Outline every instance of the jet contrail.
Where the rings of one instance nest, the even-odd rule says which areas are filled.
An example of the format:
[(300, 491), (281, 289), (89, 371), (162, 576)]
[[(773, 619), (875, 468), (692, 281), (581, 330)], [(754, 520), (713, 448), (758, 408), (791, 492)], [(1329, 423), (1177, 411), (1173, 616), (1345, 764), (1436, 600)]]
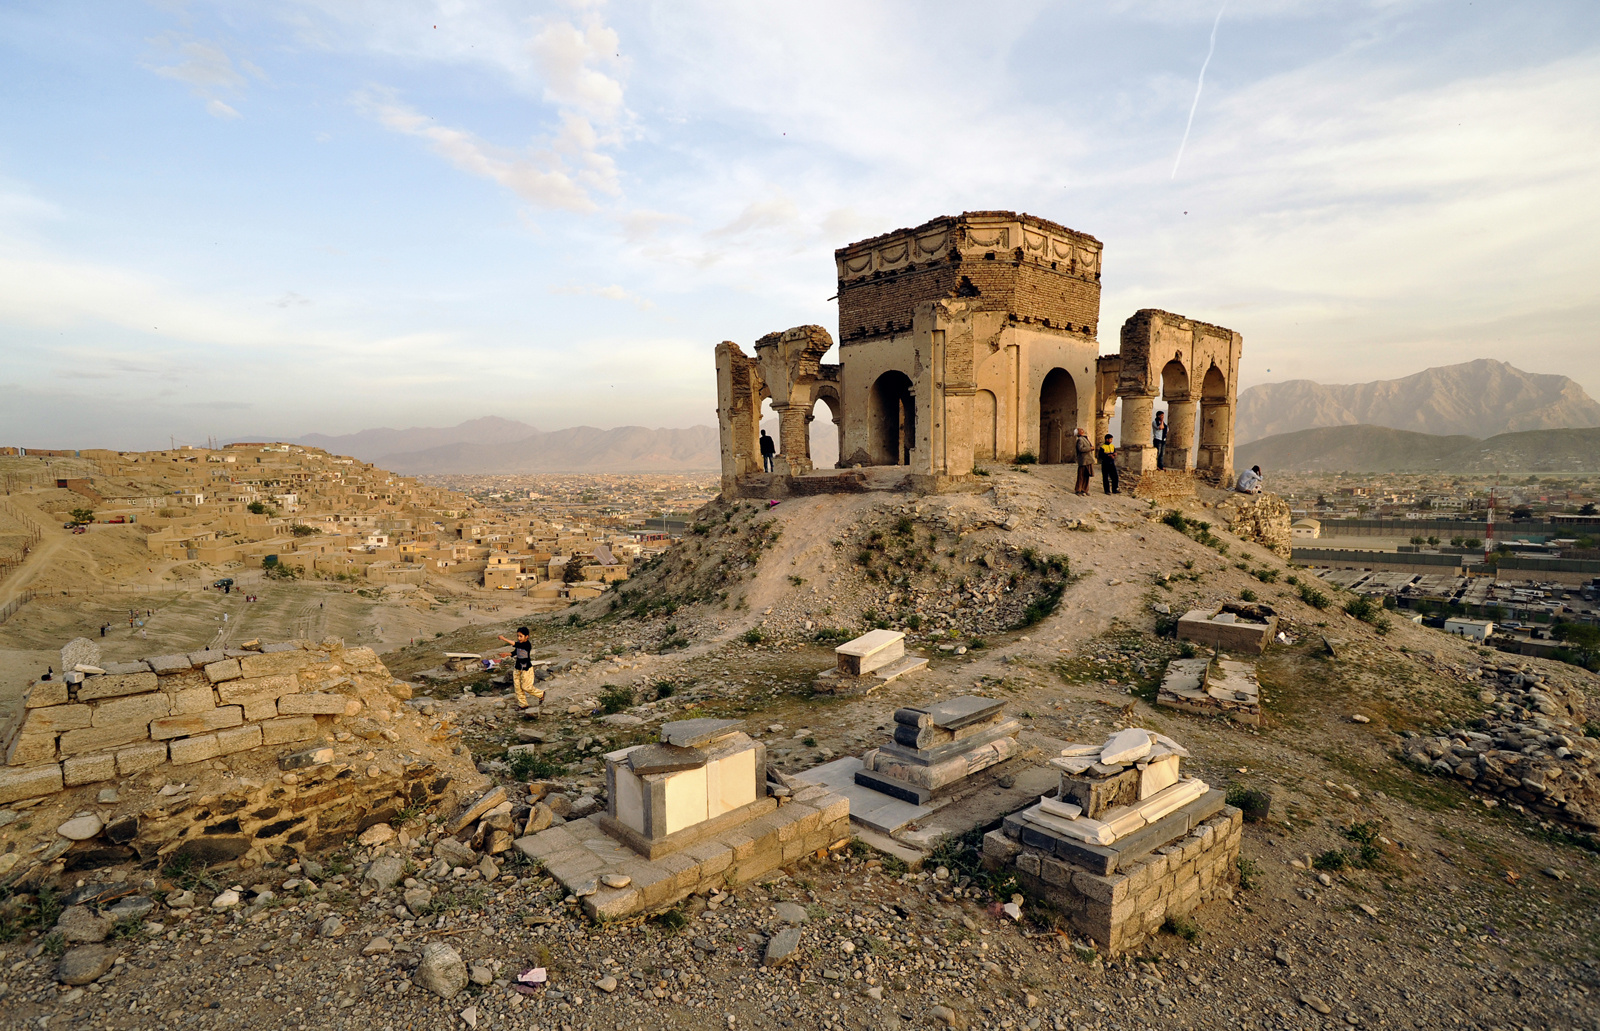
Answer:
[(1180, 164), (1197, 108), (1203, 86), (1205, 72), (1214, 53), (1218, 27), (1225, 8), (1225, 4), (1219, 10), (1210, 35), (1210, 43), (1207, 54), (1199, 74), (1196, 91), (1186, 127), (1175, 161), (1171, 176), (1174, 181)]

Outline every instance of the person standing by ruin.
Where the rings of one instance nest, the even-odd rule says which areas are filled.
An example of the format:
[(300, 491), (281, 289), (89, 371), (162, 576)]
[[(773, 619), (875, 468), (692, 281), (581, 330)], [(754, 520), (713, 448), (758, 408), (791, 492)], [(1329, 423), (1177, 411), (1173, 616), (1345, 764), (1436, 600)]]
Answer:
[(776, 448), (774, 441), (763, 428), (760, 432), (759, 446), (765, 472), (771, 474), (774, 470), (774, 459)]
[(1157, 469), (1164, 469), (1164, 452), (1168, 429), (1166, 421), (1166, 413), (1162, 411), (1157, 411), (1154, 417), (1152, 429), (1152, 435), (1153, 445), (1156, 451)]
[(500, 635), (499, 639), (512, 645), (513, 667), (513, 686), (519, 707), (525, 710), (529, 707), (529, 696), (532, 695), (542, 705), (545, 693), (537, 687), (532, 661), (532, 647), (528, 627), (518, 627), (516, 640), (512, 640)]
[(1116, 464), (1116, 450), (1111, 433), (1106, 433), (1102, 444), (1096, 449), (1102, 476), (1103, 490), (1105, 494), (1120, 494), (1119, 476)]
[(1074, 494), (1080, 496), (1088, 496), (1094, 460), (1095, 446), (1083, 427), (1078, 427), (1075, 433), (1074, 441), (1077, 469), (1077, 476)]

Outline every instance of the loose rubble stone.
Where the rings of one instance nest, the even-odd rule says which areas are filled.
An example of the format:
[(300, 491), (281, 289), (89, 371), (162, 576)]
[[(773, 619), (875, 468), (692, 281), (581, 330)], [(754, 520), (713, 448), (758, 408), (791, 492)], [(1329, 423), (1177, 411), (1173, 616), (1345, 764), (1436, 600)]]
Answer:
[(210, 904), (212, 908), (218, 910), (225, 910), (237, 906), (241, 900), (240, 892), (233, 889), (227, 889), (215, 896)]
[(446, 999), (452, 998), (464, 988), (468, 982), (467, 967), (455, 949), (446, 944), (435, 942), (424, 946), (415, 974), (415, 980), (425, 988)]
[(392, 953), (393, 949), (392, 943), (385, 937), (379, 936), (372, 939), (362, 950), (363, 955), (386, 954)]
[(74, 905), (63, 910), (58, 919), (54, 930), (62, 935), (66, 941), (76, 943), (101, 943), (109, 933), (113, 925), (113, 920), (97, 915), (86, 906)]
[(778, 918), (785, 923), (793, 925), (802, 925), (808, 920), (808, 914), (804, 907), (792, 902), (780, 902), (775, 904), (775, 908)]
[(432, 899), (432, 892), (425, 888), (418, 887), (406, 890), (403, 895), (403, 901), (406, 908), (413, 916), (419, 917), (425, 914), (431, 905)]
[(64, 984), (77, 986), (90, 984), (108, 972), (114, 965), (117, 953), (115, 949), (104, 945), (88, 944), (69, 950), (62, 956), (56, 970), (56, 979)]
[(386, 823), (381, 823), (369, 827), (358, 836), (358, 844), (367, 847), (373, 847), (383, 845), (395, 839), (396, 833), (392, 826)]
[(487, 985), (493, 981), (493, 969), (488, 964), (474, 964), (470, 968), (469, 979), (471, 983), (479, 985)]
[(98, 835), (104, 827), (98, 815), (86, 815), (69, 819), (57, 827), (58, 834), (71, 840), (82, 841), (90, 839)]
[(372, 862), (362, 880), (363, 885), (373, 888), (378, 891), (386, 891), (400, 881), (404, 874), (404, 861), (398, 856), (386, 855), (380, 857)]
[(763, 960), (765, 966), (779, 966), (791, 960), (799, 950), (801, 933), (798, 927), (785, 927), (772, 937), (767, 944)]
[(602, 876), (601, 880), (607, 887), (620, 889), (628, 886), (631, 882), (631, 877), (621, 874), (609, 873)]
[(618, 983), (615, 977), (608, 975), (601, 978), (595, 982), (595, 987), (608, 994), (613, 992), (618, 988)]
[(328, 938), (339, 937), (345, 933), (346, 927), (343, 920), (337, 916), (329, 916), (318, 925), (318, 937)]

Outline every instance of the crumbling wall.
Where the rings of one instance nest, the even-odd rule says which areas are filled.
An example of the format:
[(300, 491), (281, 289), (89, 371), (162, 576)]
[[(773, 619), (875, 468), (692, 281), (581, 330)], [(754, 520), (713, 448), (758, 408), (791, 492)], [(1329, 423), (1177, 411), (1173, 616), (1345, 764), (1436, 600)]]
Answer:
[(1275, 494), (1265, 493), (1257, 495), (1235, 494), (1217, 506), (1218, 515), (1230, 521), (1230, 532), (1241, 539), (1259, 543), (1287, 561), (1291, 556), (1292, 544), (1292, 515), (1289, 506)]
[[(409, 695), (409, 687), (394, 680), (371, 648), (345, 648), (341, 642), (291, 642), (250, 650), (211, 650), (153, 657), (135, 662), (98, 664), (98, 648), (81, 637), (62, 650), (63, 677), (35, 684), (25, 697), (23, 713), (4, 738), (5, 769), (0, 770), (0, 804), (84, 785), (116, 780), (169, 764), (180, 767), (223, 756), (319, 739), (339, 720), (357, 720), (368, 708), (386, 714), (392, 697)], [(375, 725), (376, 736), (397, 739), (396, 731)], [(73, 672), (74, 666), (103, 672)]]

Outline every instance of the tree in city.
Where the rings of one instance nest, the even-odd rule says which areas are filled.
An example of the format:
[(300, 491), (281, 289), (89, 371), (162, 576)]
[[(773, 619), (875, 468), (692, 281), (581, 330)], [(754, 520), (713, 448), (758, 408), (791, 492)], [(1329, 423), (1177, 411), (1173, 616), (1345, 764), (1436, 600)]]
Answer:
[(258, 500), (249, 503), (247, 509), (250, 513), (259, 515), (267, 513), (267, 506), (262, 502)]
[(1532, 514), (1531, 508), (1526, 505), (1519, 505), (1512, 509), (1511, 516), (1513, 520), (1525, 520), (1531, 518)]
[(1562, 622), (1555, 625), (1552, 629), (1552, 635), (1567, 644), (1579, 660), (1578, 664), (1593, 669), (1600, 661), (1600, 627), (1589, 624)]
[(1579, 510), (1578, 515), (1591, 516), (1600, 514), (1600, 509), (1597, 509), (1596, 503), (1592, 502), (1587, 502)]
[(1441, 542), (1439, 537), (1430, 535), (1427, 539), (1427, 543), (1431, 546), (1436, 546)]
[(94, 508), (81, 507), (72, 509), (69, 514), (73, 522), (80, 525), (88, 524), (94, 522)]
[(1463, 546), (1463, 537), (1458, 536), (1451, 538), (1450, 545), (1453, 547), (1459, 548)]
[(1481, 547), (1483, 543), (1482, 539), (1473, 537), (1462, 540), (1462, 546), (1471, 549), (1476, 549)]
[(1424, 538), (1419, 535), (1415, 535), (1410, 538), (1409, 544), (1416, 546), (1421, 546), (1424, 542)]

